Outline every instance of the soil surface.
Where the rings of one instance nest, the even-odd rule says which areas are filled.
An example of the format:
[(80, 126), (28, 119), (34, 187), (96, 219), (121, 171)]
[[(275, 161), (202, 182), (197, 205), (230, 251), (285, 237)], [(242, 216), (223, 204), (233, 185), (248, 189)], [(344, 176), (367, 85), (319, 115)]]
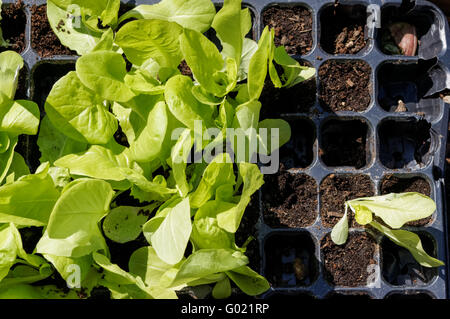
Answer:
[(319, 69), (320, 89), (319, 100), (323, 108), (329, 112), (348, 111), (361, 112), (366, 110), (370, 104), (371, 100), (371, 68), (365, 61), (359, 60), (348, 60), (344, 62), (335, 60), (331, 60), (324, 63)]
[(185, 60), (183, 60), (178, 67), (178, 68), (182, 75), (188, 76), (192, 79), (193, 79), (193, 75), (192, 71), (188, 65), (187, 64)]
[[(345, 208), (345, 201), (363, 197), (369, 197), (375, 195), (374, 186), (369, 176), (365, 175), (341, 175), (331, 174), (323, 180), (320, 186), (321, 216), (322, 223), (327, 227), (331, 228), (344, 216)], [(348, 216), (351, 227), (361, 227), (354, 219), (354, 213), (348, 210)]]
[(327, 52), (333, 54), (355, 54), (361, 51), (366, 46), (367, 42), (365, 39), (365, 30), (366, 18), (362, 15), (356, 17), (353, 12), (349, 12), (350, 6), (333, 6), (324, 10), (321, 17), (322, 24), (321, 47)]
[(2, 29), (3, 34), (3, 38), (10, 43), (10, 47), (6, 48), (0, 46), (0, 52), (8, 50), (13, 50), (19, 53), (23, 52), (25, 50), (26, 46), (25, 34), (26, 18), (25, 12), (23, 10), (23, 5), (21, 0), (19, 0), (14, 4), (2, 5), (0, 26)]
[(247, 248), (246, 255), (249, 259), (249, 267), (256, 272), (261, 273), (260, 264), (260, 257), (259, 246), (257, 238), (257, 232), (256, 225), (258, 221), (259, 215), (259, 196), (258, 192), (253, 195), (251, 200), (245, 211), (241, 221), (241, 223), (235, 235), (236, 244), (240, 247), (245, 243), (249, 236), (255, 237), (248, 245)]
[(276, 46), (285, 46), (287, 53), (294, 55), (304, 55), (311, 51), (313, 42), (312, 37), (312, 17), (311, 13), (308, 9), (299, 6), (295, 7), (286, 7), (272, 6), (263, 12), (263, 21), (264, 25), (267, 25), (275, 30), (275, 42)]
[[(290, 88), (275, 88), (269, 76), (267, 76), (263, 90), (259, 101), (262, 103), (261, 114), (261, 119), (270, 118), (279, 118), (281, 113), (309, 113), (316, 102), (317, 89), (316, 76), (310, 79), (300, 83)], [(298, 62), (303, 66), (310, 66), (306, 62), (300, 61)]]
[(306, 286), (311, 285), (316, 279), (318, 275), (318, 262), (314, 254), (315, 250), (315, 246), (309, 234), (303, 232), (285, 233), (272, 235), (266, 240), (265, 249), (265, 254), (266, 258), (265, 263), (265, 276), (274, 287), (283, 287)]
[(368, 279), (369, 273), (367, 269), (370, 264), (376, 264), (374, 257), (376, 246), (375, 241), (366, 232), (350, 233), (346, 243), (342, 245), (335, 245), (328, 234), (321, 242), (321, 250), (323, 258), (324, 273), (325, 277), (332, 285), (349, 287), (364, 286), (368, 284)]
[[(400, 178), (396, 176), (392, 175), (388, 175), (383, 178), (381, 185), (381, 195), (392, 193), (417, 192), (430, 197), (431, 191), (431, 187), (429, 183), (425, 179), (420, 177), (406, 178)], [(415, 221), (410, 222), (405, 225), (410, 226), (417, 227), (424, 226), (430, 223), (433, 219), (433, 215), (429, 216), (429, 217)]]
[(330, 120), (325, 123), (321, 129), (322, 139), (319, 154), (325, 165), (332, 167), (341, 166), (352, 166), (358, 169), (364, 167), (367, 163), (367, 152), (369, 152), (366, 142), (368, 131), (367, 124), (359, 120)]
[(20, 70), (19, 75), (18, 84), (15, 96), (15, 100), (22, 100), (27, 99), (27, 86), (28, 88), (27, 81), (27, 77), (28, 73), (26, 67), (24, 66), (25, 67)]
[(317, 184), (313, 178), (305, 174), (293, 174), (286, 171), (282, 171), (277, 174), (269, 175), (265, 176), (265, 183), (262, 190), (264, 207), (264, 220), (267, 225), (274, 228), (296, 228), (305, 227), (313, 224), (317, 216)]
[(48, 57), (56, 55), (77, 55), (77, 53), (62, 45), (60, 41), (56, 35), (53, 31), (48, 21), (46, 10), (47, 10), (47, 6), (45, 5), (38, 6), (34, 5), (31, 9), (32, 13), (32, 17), (31, 22), (32, 26), (31, 31), (31, 41), (33, 49), (42, 57)]

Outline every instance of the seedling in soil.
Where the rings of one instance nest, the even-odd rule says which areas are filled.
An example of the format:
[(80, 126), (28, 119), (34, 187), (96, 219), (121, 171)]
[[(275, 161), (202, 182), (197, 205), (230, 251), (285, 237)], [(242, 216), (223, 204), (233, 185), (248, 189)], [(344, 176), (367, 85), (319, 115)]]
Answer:
[[(261, 107), (259, 99), (267, 77), (278, 88), (290, 88), (314, 76), (315, 69), (301, 65), (287, 54), (284, 48), (274, 45), (275, 32), (266, 27), (258, 43), (245, 37), (252, 28), (250, 11), (242, 8), (239, 0), (226, 0), (218, 13), (210, 0), (164, 0), (154, 5), (141, 5), (118, 17), (120, 0), (87, 2), (75, 13), (66, 1), (47, 0), (47, 13), (50, 25), (62, 44), (81, 55), (72, 71), (68, 64), (64, 74), (48, 73), (46, 79), (34, 78), (33, 98), (44, 106), (38, 141), (41, 157), (35, 175), (20, 169), (23, 161), (14, 162), (15, 134), (36, 134), (40, 116), (37, 105), (32, 102), (12, 101), (22, 61), (12, 54), (0, 55), (1, 71), (7, 75), (0, 88), (9, 91), (0, 96), (13, 113), (19, 111), (25, 127), (17, 127), (22, 121), (11, 120), (20, 117), (7, 113), (0, 128), (2, 156), (8, 156), (7, 167), (2, 167), (0, 183), (12, 167), (0, 192), (0, 213), (0, 222), (8, 226), (0, 228), (0, 238), (15, 238), (7, 249), (11, 256), (6, 263), (0, 261), (0, 298), (13, 293), (25, 296), (53, 297), (49, 287), (26, 286), (24, 291), (10, 283), (23, 273), (11, 268), (17, 260), (25, 261), (34, 268), (24, 273), (32, 275), (20, 281), (29, 284), (55, 274), (76, 290), (63, 296), (86, 298), (94, 287), (108, 287), (112, 298), (176, 298), (179, 287), (211, 284), (213, 298), (230, 297), (234, 285), (248, 295), (258, 295), (270, 288), (267, 280), (248, 266), (249, 258), (245, 255), (253, 237), (239, 235), (239, 247), (235, 237), (252, 196), (265, 182), (258, 166), (249, 162), (253, 154), (235, 146), (233, 150), (239, 161), (235, 166), (228, 153), (214, 153), (213, 160), (202, 158), (199, 162), (187, 163), (188, 156), (228, 141), (228, 129), (280, 129), (279, 144), (275, 145), (259, 136), (245, 135), (243, 140), (250, 143), (254, 137), (261, 141), (259, 153), (269, 155), (290, 140), (290, 126), (286, 121), (275, 119), (258, 120)], [(42, 234), (32, 254), (24, 253), (16, 226), (20, 227), (41, 227)], [(296, 260), (293, 271), (299, 280), (308, 281), (308, 271)], [(214, 29), (222, 48), (221, 52), (204, 34), (210, 27)], [(212, 127), (221, 133), (214, 138), (207, 134), (198, 144), (197, 122), (201, 133)], [(74, 266), (81, 274), (74, 283), (66, 265)], [(184, 60), (193, 77), (181, 75), (179, 67)], [(42, 17), (34, 16), (34, 26), (44, 25)], [(35, 77), (44, 74), (48, 67), (43, 65), (35, 73)], [(172, 132), (181, 127), (180, 135), (174, 139)], [(41, 56), (58, 52), (55, 48), (50, 52), (40, 51)], [(44, 7), (33, 7), (41, 13)]]
[(334, 227), (330, 236), (335, 244), (342, 245), (347, 241), (348, 231), (348, 207), (354, 212), (356, 221), (361, 225), (368, 225), (380, 232), (396, 244), (407, 249), (421, 266), (428, 267), (437, 267), (445, 264), (441, 261), (428, 255), (423, 248), (422, 243), (418, 235), (412, 232), (399, 229), (409, 222), (419, 220), (427, 217), (433, 214), (436, 209), (436, 205), (432, 199), (422, 194), (414, 192), (407, 193), (391, 193), (386, 195), (362, 198), (348, 201), (345, 204), (345, 212), (343, 217)]

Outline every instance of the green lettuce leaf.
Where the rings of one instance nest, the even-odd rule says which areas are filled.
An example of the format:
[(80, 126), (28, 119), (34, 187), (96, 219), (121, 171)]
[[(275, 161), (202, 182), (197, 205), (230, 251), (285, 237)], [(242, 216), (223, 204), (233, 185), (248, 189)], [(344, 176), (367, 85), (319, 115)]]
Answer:
[(398, 229), (408, 222), (417, 220), (431, 216), (436, 209), (436, 203), (429, 197), (419, 193), (410, 192), (408, 193), (395, 194), (395, 193), (379, 196), (355, 199), (347, 202), (354, 212), (356, 216), (363, 214), (369, 210), (382, 219), (386, 224), (395, 229)]
[(54, 85), (45, 103), (45, 110), (54, 127), (62, 133), (72, 139), (82, 143), (97, 144), (106, 144), (117, 130), (118, 124), (115, 118), (103, 104), (104, 102), (96, 93), (83, 85), (75, 72), (70, 72)]
[(106, 244), (99, 228), (98, 223), (107, 212), (114, 193), (110, 186), (107, 182), (99, 180), (79, 179), (67, 185), (64, 189), (53, 210), (49, 220), (47, 229), (37, 245), (37, 252), (43, 254), (48, 254), (66, 257), (81, 257), (89, 254), (95, 251), (105, 249)]
[(437, 267), (445, 265), (442, 261), (428, 255), (424, 250), (419, 236), (412, 232), (404, 230), (394, 230), (380, 224), (375, 221), (371, 221), (370, 225), (382, 233), (388, 238), (396, 244), (409, 250), (412, 255), (416, 260), (420, 264), (425, 267)]
[(153, 20), (154, 19), (165, 20), (171, 22), (175, 22), (185, 28), (194, 30), (200, 32), (206, 32), (210, 26), (216, 12), (214, 5), (210, 0), (163, 0), (155, 5), (139, 5), (121, 16), (119, 22), (132, 18)]

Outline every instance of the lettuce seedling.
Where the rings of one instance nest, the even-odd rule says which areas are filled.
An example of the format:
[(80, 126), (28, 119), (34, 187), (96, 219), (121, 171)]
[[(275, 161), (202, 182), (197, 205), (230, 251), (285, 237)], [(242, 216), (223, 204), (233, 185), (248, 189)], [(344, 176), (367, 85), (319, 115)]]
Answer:
[[(437, 267), (445, 264), (441, 261), (436, 259), (428, 255), (424, 250), (419, 236), (412, 232), (400, 229), (406, 223), (431, 216), (436, 209), (436, 205), (432, 199), (419, 193), (410, 192), (397, 194), (393, 193), (385, 195), (372, 197), (354, 199), (345, 203), (345, 213), (341, 220), (333, 227), (331, 237), (334, 243), (341, 245), (346, 242), (348, 234), (348, 207), (354, 212), (356, 222), (361, 225), (369, 225), (380, 232), (396, 244), (409, 250), (418, 263), (425, 267)], [(385, 225), (374, 219), (374, 215), (381, 219)]]
[(0, 186), (4, 180), (8, 175), (8, 181), (12, 181), (29, 172), (21, 155), (14, 152), (20, 134), (24, 134), (33, 135), (37, 134), (39, 123), (40, 113), (37, 104), (33, 102), (24, 100), (14, 100), (15, 95), (18, 84), (19, 72), (24, 66), (22, 57), (14, 51), (7, 51), (0, 54)]
[[(44, 106), (46, 114), (41, 123), (38, 141), (42, 165), (35, 174), (19, 172), (20, 165), (7, 164), (0, 172), (5, 174), (14, 167), (15, 177), (7, 177), (7, 184), (0, 187), (0, 223), (12, 223), (19, 227), (42, 227), (43, 234), (36, 247), (34, 256), (42, 258), (70, 284), (88, 295), (94, 286), (108, 287), (113, 298), (176, 298), (176, 291), (186, 286), (212, 284), (213, 297), (225, 298), (231, 295), (231, 280), (248, 295), (258, 295), (270, 288), (267, 280), (249, 268), (245, 251), (250, 239), (240, 247), (236, 243), (235, 236), (252, 195), (264, 184), (263, 176), (258, 166), (249, 162), (256, 153), (269, 155), (290, 139), (291, 131), (288, 123), (280, 119), (260, 119), (261, 104), (258, 100), (267, 77), (278, 87), (290, 87), (313, 76), (316, 69), (301, 66), (281, 48), (275, 48), (273, 30), (265, 29), (258, 43), (246, 37), (252, 26), (250, 9), (241, 9), (241, 0), (226, 0), (218, 13), (210, 0), (164, 0), (157, 4), (138, 6), (118, 18), (119, 0), (47, 0), (49, 22), (62, 43), (81, 55), (76, 64), (76, 70), (65, 75), (53, 86)], [(15, 55), (7, 54), (4, 66), (0, 54), (1, 86), (7, 92), (0, 96), (0, 110), (8, 110), (6, 114), (0, 112), (0, 156), (10, 156), (2, 163), (13, 163), (11, 134), (35, 134), (39, 123), (38, 107), (30, 102), (12, 101), (21, 60)], [(106, 238), (119, 244), (131, 242), (143, 234), (149, 245), (136, 250), (130, 258), (127, 272), (114, 262)], [(232, 147), (235, 162), (228, 153), (211, 151), (215, 146), (233, 142), (236, 137), (228, 132), (228, 128), (241, 132), (247, 147), (261, 141), (259, 149)], [(13, 293), (31, 297), (41, 293), (29, 286), (14, 286)], [(210, 151), (211, 159), (188, 164), (189, 154)], [(281, 135), (277, 142), (259, 135), (258, 128), (267, 128), (269, 137), (276, 128)], [(221, 50), (203, 34), (211, 26), (221, 43)], [(181, 74), (177, 66), (184, 60), (193, 73), (193, 78)], [(140, 204), (120, 205), (121, 195), (130, 196)], [(13, 275), (9, 261), (5, 268), (5, 280)], [(186, 253), (189, 242), (193, 248), (191, 254)], [(75, 268), (79, 277), (73, 283)]]

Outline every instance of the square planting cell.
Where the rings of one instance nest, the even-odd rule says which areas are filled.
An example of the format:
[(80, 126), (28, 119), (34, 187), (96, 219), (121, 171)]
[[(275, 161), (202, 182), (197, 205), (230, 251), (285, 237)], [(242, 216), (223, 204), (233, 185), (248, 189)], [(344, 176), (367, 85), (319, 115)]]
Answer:
[(325, 298), (327, 299), (336, 300), (340, 300), (344, 301), (346, 300), (359, 301), (363, 301), (373, 299), (373, 297), (367, 293), (366, 292), (356, 291), (348, 292), (338, 291), (334, 291), (326, 296)]
[(38, 6), (34, 5), (31, 9), (32, 14), (31, 25), (31, 45), (34, 50), (42, 57), (49, 57), (57, 55), (77, 55), (77, 53), (62, 45), (60, 41), (56, 35), (53, 31), (48, 21), (47, 14), (47, 6), (45, 5)]
[(275, 292), (266, 297), (265, 299), (269, 300), (278, 301), (286, 301), (288, 300), (293, 302), (297, 300), (312, 300), (316, 299), (315, 297), (308, 292)]
[(432, 151), (435, 147), (434, 136), (431, 135), (431, 124), (424, 120), (418, 120), (412, 119), (410, 120), (387, 120), (381, 123), (378, 128), (379, 144), (379, 155), (381, 163), (386, 167), (391, 169), (408, 168), (420, 168), (426, 166), (431, 161), (432, 155)]
[(445, 83), (446, 79), (446, 74), (438, 64), (433, 66), (428, 62), (420, 61), (416, 63), (385, 63), (380, 66), (377, 73), (377, 87), (378, 91), (377, 95), (378, 103), (385, 111), (398, 113), (402, 112), (418, 114), (428, 120), (433, 122), (439, 119), (443, 111), (444, 103), (439, 97), (433, 94), (435, 90), (433, 83)]
[(26, 24), (26, 17), (23, 6), (22, 2), (18, 2), (13, 4), (3, 4), (1, 8), (1, 26), (3, 34), (3, 38), (11, 45), (7, 48), (3, 47), (0, 47), (0, 52), (8, 50), (13, 50), (19, 53), (23, 52), (26, 48), (25, 28)]
[[(322, 224), (327, 227), (331, 228), (344, 216), (345, 208), (345, 201), (362, 197), (369, 197), (375, 195), (375, 187), (369, 175), (332, 174), (324, 179), (320, 185), (320, 212)], [(352, 227), (360, 227), (353, 218), (354, 214), (352, 211), (348, 217)]]
[[(377, 44), (383, 53), (390, 55), (408, 55), (413, 56), (418, 55), (422, 58), (426, 59), (430, 59), (440, 54), (445, 46), (445, 40), (441, 37), (441, 33), (436, 31), (444, 28), (444, 23), (433, 9), (429, 7), (416, 6), (412, 11), (404, 7), (392, 5), (385, 5), (381, 11), (381, 29), (378, 33)], [(416, 49), (414, 51), (414, 46), (409, 46), (402, 49), (398, 45), (404, 34), (414, 35), (415, 32), (417, 39)]]
[(309, 286), (318, 278), (318, 262), (315, 256), (315, 245), (313, 240), (307, 232), (284, 232), (269, 235), (266, 239), (264, 248), (266, 257), (265, 262), (265, 276), (274, 287), (290, 287)]
[[(387, 238), (383, 238), (381, 242), (381, 252), (382, 276), (387, 283), (396, 286), (414, 286), (425, 285), (431, 282), (437, 275), (437, 268), (429, 268), (421, 266), (413, 257), (408, 250), (397, 245)], [(423, 232), (415, 232), (420, 238), (425, 252), (431, 256), (436, 258), (437, 252), (435, 241), (430, 234)]]
[(319, 155), (321, 159), (326, 166), (333, 167), (343, 166), (348, 167), (352, 167), (359, 169), (367, 166), (371, 159), (370, 145), (367, 139), (370, 135), (368, 125), (362, 120), (336, 119), (332, 119), (325, 122), (320, 129), (321, 134)]
[(346, 5), (338, 4), (336, 5), (327, 5), (321, 10), (320, 17), (320, 44), (323, 50), (331, 54), (356, 54), (362, 52), (368, 45), (368, 41), (365, 40), (365, 27), (367, 19), (367, 8), (363, 5)]
[(309, 226), (313, 224), (317, 217), (317, 183), (311, 176), (304, 174), (292, 173), (288, 171), (280, 171), (279, 173), (265, 176), (265, 183), (262, 189), (263, 215), (265, 223), (269, 226), (275, 228), (297, 228)]
[(397, 292), (388, 294), (385, 298), (386, 299), (399, 300), (403, 300), (412, 299), (410, 300), (436, 299), (429, 292), (419, 291), (406, 291), (403, 293)]
[(291, 138), (288, 143), (282, 146), (279, 151), (280, 161), (280, 165), (282, 169), (300, 169), (309, 167), (313, 163), (314, 157), (314, 147), (316, 140), (316, 132), (314, 123), (307, 119), (286, 119), (290, 125), (291, 129)]
[[(261, 112), (261, 119), (270, 118), (279, 118), (280, 114), (299, 113), (310, 113), (316, 102), (317, 92), (316, 76), (308, 80), (301, 82), (290, 88), (275, 88), (269, 76), (268, 76), (265, 82), (265, 85), (260, 98), (260, 101), (262, 105)], [(300, 65), (311, 67), (311, 64), (303, 60), (299, 60)]]
[[(408, 175), (394, 175), (390, 174), (385, 176), (384, 176), (381, 182), (380, 191), (381, 195), (392, 193), (417, 192), (427, 196), (431, 196), (431, 188), (430, 184), (426, 178), (418, 176), (408, 177)], [(431, 223), (433, 219), (433, 215), (426, 218), (420, 220), (409, 222), (405, 225), (416, 227), (425, 226)]]
[(360, 60), (328, 60), (320, 66), (319, 71), (320, 86), (319, 99), (321, 106), (328, 112), (350, 111), (357, 112), (363, 112), (370, 106), (372, 99), (372, 85), (371, 76), (372, 72), (371, 68), (367, 62)]
[(49, 63), (45, 62), (40, 64), (36, 66), (32, 73), (32, 99), (39, 105), (41, 112), (43, 112), (46, 99), (52, 88), (55, 83), (61, 78), (71, 71), (75, 71), (75, 65), (73, 62), (59, 63)]
[(331, 239), (330, 234), (326, 235), (321, 242), (322, 265), (323, 265), (325, 278), (331, 285), (338, 286), (349, 287), (366, 286), (372, 283), (369, 275), (373, 273), (373, 265), (376, 265), (375, 255), (377, 248), (375, 240), (365, 232), (350, 232), (346, 243), (342, 245), (336, 245)]
[(267, 7), (262, 14), (262, 19), (263, 25), (275, 30), (275, 46), (285, 46), (287, 53), (293, 55), (303, 55), (307, 54), (312, 50), (313, 42), (312, 32), (313, 20), (311, 11), (307, 8), (303, 6), (277, 6), (279, 5)]

